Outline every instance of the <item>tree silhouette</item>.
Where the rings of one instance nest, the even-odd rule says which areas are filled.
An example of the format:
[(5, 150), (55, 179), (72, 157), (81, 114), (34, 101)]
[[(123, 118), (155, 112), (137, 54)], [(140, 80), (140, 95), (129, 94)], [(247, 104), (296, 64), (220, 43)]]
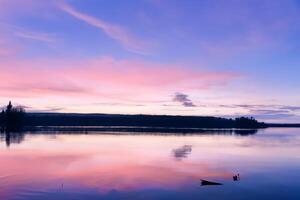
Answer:
[(25, 110), (23, 107), (19, 106), (14, 107), (11, 102), (10, 100), (9, 103), (6, 107), (6, 109), (2, 110), (0, 117), (0, 123), (2, 130), (9, 131), (7, 132), (14, 131), (18, 131), (22, 129), (24, 121), (25, 114)]
[(267, 126), (263, 123), (260, 123), (255, 119), (252, 117), (248, 118), (250, 117), (240, 117), (235, 119), (236, 127), (241, 128), (247, 128), (258, 127), (262, 127)]

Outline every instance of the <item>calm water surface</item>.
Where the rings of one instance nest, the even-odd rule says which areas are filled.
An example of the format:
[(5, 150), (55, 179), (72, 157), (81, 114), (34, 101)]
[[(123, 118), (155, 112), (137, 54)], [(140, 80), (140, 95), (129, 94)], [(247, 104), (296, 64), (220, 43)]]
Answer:
[[(279, 129), (271, 129), (259, 130), (256, 134), (245, 136), (230, 134), (210, 134), (188, 135), (159, 135), (101, 134), (94, 132), (87, 134), (46, 134), (42, 132), (22, 135), (0, 135), (0, 200), (33, 200), (40, 199), (44, 200), (53, 199), (57, 200), (104, 199), (119, 199), (126, 200), (141, 199), (145, 200), (160, 199), (260, 199), (300, 199), (300, 129)], [(225, 184), (220, 186), (201, 186), (200, 179), (205, 179)], [(239, 172), (242, 180), (234, 182), (231, 177)]]

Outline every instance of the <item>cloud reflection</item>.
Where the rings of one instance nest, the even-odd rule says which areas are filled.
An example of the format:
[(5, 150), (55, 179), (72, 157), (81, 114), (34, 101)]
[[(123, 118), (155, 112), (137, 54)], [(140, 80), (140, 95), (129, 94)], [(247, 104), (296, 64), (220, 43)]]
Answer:
[(178, 160), (180, 160), (184, 158), (188, 158), (187, 157), (192, 151), (192, 145), (185, 145), (181, 147), (173, 150), (172, 153), (173, 151), (173, 156)]

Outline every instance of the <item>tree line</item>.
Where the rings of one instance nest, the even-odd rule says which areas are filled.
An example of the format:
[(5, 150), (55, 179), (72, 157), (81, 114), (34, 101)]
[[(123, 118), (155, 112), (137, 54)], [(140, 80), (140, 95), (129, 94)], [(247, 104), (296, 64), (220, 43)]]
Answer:
[(267, 125), (258, 121), (252, 117), (241, 117), (233, 119), (229, 119), (217, 117), (193, 116), (181, 116), (159, 115), (128, 115), (106, 114), (79, 114), (57, 113), (25, 113), (25, 109), (20, 106), (13, 106), (10, 101), (9, 104), (3, 108), (0, 117), (0, 126), (2, 131), (10, 132), (22, 130), (23, 126), (31, 127), (42, 126), (102, 126), (147, 127), (176, 128), (255, 128), (266, 128)]

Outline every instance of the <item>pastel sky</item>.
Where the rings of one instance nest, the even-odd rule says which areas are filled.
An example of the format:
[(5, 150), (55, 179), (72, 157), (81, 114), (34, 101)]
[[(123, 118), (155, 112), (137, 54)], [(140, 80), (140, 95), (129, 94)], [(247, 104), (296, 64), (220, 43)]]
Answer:
[(25, 106), (27, 111), (54, 112), (104, 113), (194, 115), (202, 115), (232, 117), (244, 115), (253, 116), (260, 120), (276, 122), (300, 122), (300, 1), (286, 0), (203, 0), (199, 1), (191, 0), (61, 0), (0, 0), (0, 102), (3, 106), (10, 100), (19, 105)]

